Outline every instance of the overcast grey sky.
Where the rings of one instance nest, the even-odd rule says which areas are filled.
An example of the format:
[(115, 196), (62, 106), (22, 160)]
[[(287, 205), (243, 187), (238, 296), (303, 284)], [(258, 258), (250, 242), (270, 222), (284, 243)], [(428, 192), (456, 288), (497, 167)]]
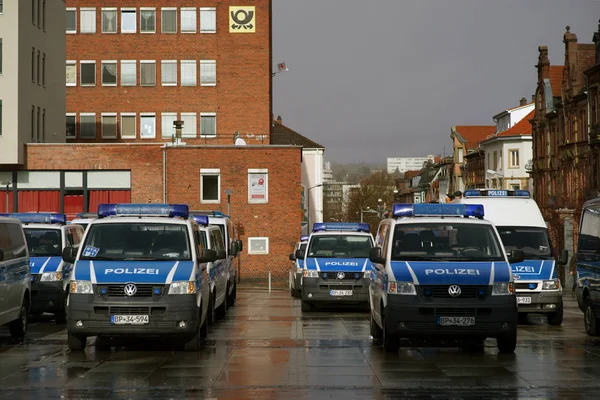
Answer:
[(274, 79), (274, 115), (281, 115), (285, 125), (326, 146), (325, 159), (336, 162), (364, 162), (385, 163), (387, 157), (438, 154), (451, 152), (450, 127), (454, 125), (493, 125), (493, 114), (517, 105), (521, 96), (531, 99), (536, 83), (537, 46), (548, 45), (551, 64), (564, 63), (564, 46), (561, 40), (568, 24), (581, 42), (591, 43), (600, 18), (600, 0), (273, 0), (273, 63), (285, 61), (291, 71), (276, 75)]

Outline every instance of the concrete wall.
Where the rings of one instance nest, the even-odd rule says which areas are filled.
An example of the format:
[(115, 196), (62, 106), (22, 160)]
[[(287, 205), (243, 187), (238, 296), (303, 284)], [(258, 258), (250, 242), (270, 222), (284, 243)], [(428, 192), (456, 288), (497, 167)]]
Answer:
[(302, 185), (304, 190), (304, 194), (307, 204), (304, 205), (310, 208), (309, 213), (310, 224), (317, 222), (323, 222), (323, 186), (312, 189), (309, 194), (308, 189), (323, 183), (324, 149), (303, 149), (302, 154), (302, 163), (301, 167)]

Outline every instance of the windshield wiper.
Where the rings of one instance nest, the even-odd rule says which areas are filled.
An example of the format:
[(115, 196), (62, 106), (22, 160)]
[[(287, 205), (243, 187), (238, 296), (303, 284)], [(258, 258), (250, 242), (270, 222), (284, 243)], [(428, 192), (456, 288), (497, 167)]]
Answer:
[(408, 256), (404, 257), (398, 256), (392, 258), (392, 261), (434, 261), (439, 259), (431, 256)]
[(123, 260), (117, 258), (106, 256), (97, 256), (93, 257), (81, 257), (81, 260), (90, 260), (94, 261), (99, 260), (108, 260), (112, 261), (117, 260)]

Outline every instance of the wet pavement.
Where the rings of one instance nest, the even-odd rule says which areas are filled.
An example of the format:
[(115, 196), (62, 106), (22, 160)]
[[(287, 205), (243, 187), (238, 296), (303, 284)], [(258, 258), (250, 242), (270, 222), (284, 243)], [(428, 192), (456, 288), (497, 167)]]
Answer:
[(453, 348), (402, 348), (398, 354), (387, 354), (369, 337), (369, 313), (340, 309), (330, 309), (301, 313), (299, 300), (293, 300), (287, 292), (269, 292), (240, 288), (236, 306), (229, 309), (227, 317), (210, 330), (209, 337), (202, 350), (192, 353), (171, 351), (167, 345), (156, 343), (103, 343), (89, 337), (86, 352), (72, 353), (67, 348), (65, 327), (44, 316), (32, 322), (25, 344), (12, 343), (7, 329), (2, 330), (0, 340), (0, 399), (85, 399), (115, 398), (138, 399), (378, 399), (407, 398), (600, 399), (600, 339), (589, 338), (584, 332), (582, 314), (571, 297), (565, 297), (565, 318), (562, 326), (550, 327), (540, 317), (532, 316), (528, 324), (520, 326), (518, 347), (514, 355), (499, 355), (494, 340), (488, 340), (483, 353), (475, 353)]

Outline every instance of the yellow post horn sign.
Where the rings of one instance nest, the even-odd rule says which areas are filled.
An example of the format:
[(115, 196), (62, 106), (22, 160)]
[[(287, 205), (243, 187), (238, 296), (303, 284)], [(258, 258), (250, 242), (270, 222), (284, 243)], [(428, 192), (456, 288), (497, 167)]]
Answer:
[(229, 33), (256, 33), (256, 15), (255, 6), (229, 6)]

